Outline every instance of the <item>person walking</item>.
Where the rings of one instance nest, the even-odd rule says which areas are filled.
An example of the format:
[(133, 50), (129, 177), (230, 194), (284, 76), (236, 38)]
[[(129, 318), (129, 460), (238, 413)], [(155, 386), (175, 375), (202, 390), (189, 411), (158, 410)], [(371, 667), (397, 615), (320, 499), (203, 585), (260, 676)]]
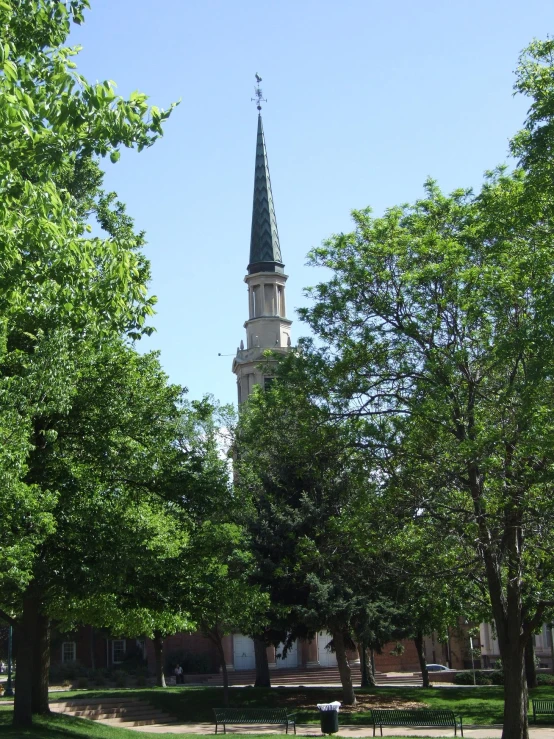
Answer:
[(184, 678), (183, 669), (181, 665), (177, 664), (174, 671), (176, 679), (176, 684), (184, 684)]

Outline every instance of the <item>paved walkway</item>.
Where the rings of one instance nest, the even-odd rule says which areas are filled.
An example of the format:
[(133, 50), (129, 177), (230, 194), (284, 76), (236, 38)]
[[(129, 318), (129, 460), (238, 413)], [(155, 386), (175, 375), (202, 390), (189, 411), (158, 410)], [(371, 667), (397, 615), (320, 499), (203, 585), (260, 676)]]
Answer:
[[(136, 727), (125, 727), (140, 732), (165, 734), (169, 733), (178, 734), (214, 734), (214, 723), (189, 723), (191, 724), (155, 725)], [(452, 738), (454, 734), (452, 729), (419, 729), (398, 727), (384, 729), (384, 739), (388, 736), (413, 737), (447, 737)], [(464, 739), (500, 739), (503, 728), (499, 725), (489, 726), (480, 726), (464, 727)], [(282, 731), (278, 731), (274, 726), (253, 726), (249, 725), (244, 727), (233, 726), (232, 730), (227, 729), (227, 734), (278, 734), (286, 736)], [(345, 726), (339, 726), (339, 732), (334, 736), (351, 737), (373, 737), (373, 728), (369, 726)], [(529, 732), (530, 739), (554, 739), (554, 727), (544, 727), (538, 728), (530, 727)], [(319, 726), (312, 724), (297, 724), (297, 736), (322, 736)]]

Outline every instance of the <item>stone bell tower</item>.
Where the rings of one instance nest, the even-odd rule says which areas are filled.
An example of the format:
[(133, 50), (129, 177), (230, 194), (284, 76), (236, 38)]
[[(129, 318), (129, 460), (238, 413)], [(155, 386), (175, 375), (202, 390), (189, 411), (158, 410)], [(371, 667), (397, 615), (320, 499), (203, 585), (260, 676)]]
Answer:
[(261, 78), (257, 77), (256, 97), (258, 104), (258, 120), (250, 253), (248, 272), (244, 279), (248, 287), (248, 319), (244, 325), (246, 332), (246, 345), (242, 339), (231, 368), (237, 377), (238, 399), (239, 405), (248, 397), (254, 385), (265, 385), (268, 379), (260, 365), (265, 363), (264, 352), (268, 350), (287, 352), (291, 344), (291, 321), (286, 316), (285, 284), (287, 280), (281, 255), (261, 113), (262, 94), (259, 85)]

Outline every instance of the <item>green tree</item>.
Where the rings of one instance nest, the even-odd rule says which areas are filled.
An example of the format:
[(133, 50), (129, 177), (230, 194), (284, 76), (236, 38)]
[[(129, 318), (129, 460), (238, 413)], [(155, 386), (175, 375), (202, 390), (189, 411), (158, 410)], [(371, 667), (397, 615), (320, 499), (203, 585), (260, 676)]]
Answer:
[[(75, 72), (74, 50), (60, 47), (68, 34), (70, 20), (81, 22), (87, 1), (4, 0), (0, 5), (1, 46), (0, 53), (0, 289), (0, 432), (3, 450), (0, 469), (6, 493), (2, 501), (3, 541), (7, 543), (5, 568), (10, 588), (18, 574), (24, 586), (35, 546), (52, 525), (48, 514), (55, 492), (42, 493), (24, 482), (28, 450), (37, 432), (33, 419), (42, 413), (67, 410), (73, 370), (71, 351), (86, 336), (124, 331), (136, 336), (147, 330), (144, 319), (152, 313), (154, 300), (146, 294), (149, 266), (139, 250), (144, 238), (133, 233), (132, 225), (114, 195), (101, 192), (101, 174), (94, 157), (110, 155), (115, 161), (119, 146), (149, 146), (161, 132), (161, 122), (169, 113), (148, 109), (145, 96), (135, 93), (128, 102), (114, 95), (112, 83), (90, 85)], [(89, 216), (93, 215), (105, 231), (106, 238), (89, 236)]]
[(138, 575), (159, 561), (177, 557), (186, 543), (186, 535), (174, 510), (184, 493), (184, 480), (188, 480), (191, 460), (176, 449), (175, 442), (182, 389), (169, 385), (155, 355), (141, 356), (118, 340), (105, 341), (102, 347), (84, 351), (77, 369), (70, 407), (65, 414), (41, 416), (42, 441), (31, 449), (25, 483), (40, 491), (55, 491), (55, 502), (51, 508), (52, 530), (40, 543), (32, 563), (31, 577), (4, 609), (22, 615), (14, 620), (18, 634), (16, 720), (28, 721), (29, 711), (48, 712), (48, 627), (50, 617), (68, 612), (82, 599), (90, 601), (97, 595), (95, 625), (103, 625), (102, 609), (113, 602), (112, 594), (121, 594), (122, 601), (134, 586)]
[(355, 232), (334, 237), (312, 253), (312, 262), (333, 270), (331, 279), (313, 290), (314, 305), (303, 314), (326, 347), (313, 351), (324, 372), (319, 387), (341, 400), (339, 411), (367, 424), (366, 437), (401, 455), (399, 465), (414, 456), (417, 468), (431, 484), (405, 490), (405, 501), (410, 511), (419, 510), (421, 526), (430, 518), (441, 519), (445, 535), (455, 537), (468, 571), (478, 565), (487, 586), (506, 676), (503, 739), (527, 738), (527, 698), (524, 668), (524, 646), (554, 603), (554, 561), (550, 544), (554, 529), (554, 509), (552, 503), (552, 353), (554, 346), (552, 220), (554, 197), (550, 140), (554, 126), (554, 88), (553, 41), (535, 42), (522, 56), (515, 89), (532, 97), (526, 127), (511, 144), (521, 163), (510, 173), (504, 167), (488, 174), (482, 190), (476, 194), (460, 190), (446, 197), (433, 182), (427, 182), (425, 197), (411, 205), (389, 209), (382, 218), (372, 218), (369, 211), (354, 212)]
[(187, 563), (193, 572), (189, 597), (191, 612), (200, 630), (216, 646), (223, 676), (224, 704), (229, 703), (229, 687), (227, 665), (223, 647), (223, 637), (235, 631), (249, 633), (263, 625), (268, 606), (268, 595), (248, 580), (252, 566), (252, 556), (247, 547), (247, 539), (243, 530), (235, 524), (206, 521), (194, 534)]
[[(170, 114), (147, 106), (145, 95), (133, 93), (127, 101), (115, 95), (111, 81), (92, 85), (75, 72), (75, 50), (62, 47), (72, 21), (81, 22), (87, 1), (3, 0), (0, 4), (1, 45), (0, 56), (0, 248), (2, 267), (0, 279), (0, 363), (0, 433), (6, 444), (0, 461), (6, 493), (1, 502), (3, 525), (7, 532), (6, 568), (2, 583), (2, 603), (10, 614), (17, 613), (18, 594), (24, 593), (29, 619), (24, 616), (18, 627), (33, 633), (32, 643), (37, 624), (29, 601), (42, 548), (52, 539), (59, 523), (60, 488), (43, 484), (51, 473), (41, 469), (58, 437), (58, 421), (70, 412), (79, 384), (79, 374), (98, 344), (123, 332), (134, 338), (150, 330), (144, 323), (153, 310), (154, 299), (147, 296), (148, 264), (140, 252), (143, 236), (133, 232), (132, 224), (113, 194), (103, 193), (96, 158), (108, 156), (115, 163), (121, 146), (145, 148), (161, 134), (161, 123)], [(14, 720), (22, 725), (31, 722), (31, 690), (19, 690)], [(27, 681), (31, 656), (29, 651), (17, 661), (22, 682)], [(91, 236), (88, 218), (94, 216), (104, 231), (104, 237)], [(44, 692), (34, 690), (36, 700)]]
[(252, 502), (247, 522), (256, 559), (255, 581), (270, 594), (271, 610), (266, 621), (288, 635), (290, 640), (296, 637), (312, 638), (319, 629), (326, 628), (330, 630), (343, 687), (343, 701), (349, 705), (356, 702), (346, 650), (354, 647), (352, 639), (354, 624), (361, 621), (369, 599), (376, 602), (386, 570), (376, 548), (375, 522), (371, 515), (371, 476), (356, 446), (356, 433), (339, 422), (333, 422), (326, 409), (311, 402), (297, 386), (278, 378), (267, 392), (254, 392), (240, 416), (237, 433), (237, 482), (244, 495)]

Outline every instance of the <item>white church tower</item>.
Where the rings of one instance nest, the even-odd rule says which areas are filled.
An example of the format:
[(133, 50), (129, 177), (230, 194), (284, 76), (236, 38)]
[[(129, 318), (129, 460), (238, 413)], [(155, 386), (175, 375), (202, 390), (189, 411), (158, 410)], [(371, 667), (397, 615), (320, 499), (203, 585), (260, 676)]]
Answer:
[(247, 269), (248, 273), (244, 279), (248, 287), (248, 319), (244, 325), (246, 332), (246, 343), (242, 340), (233, 361), (232, 369), (237, 378), (238, 398), (239, 405), (248, 397), (254, 385), (265, 385), (272, 373), (268, 368), (268, 378), (260, 366), (267, 362), (263, 355), (266, 350), (287, 352), (291, 344), (291, 321), (286, 316), (285, 284), (287, 280), (281, 255), (261, 113), (262, 94), (259, 85), (261, 79), (256, 75), (258, 85), (256, 89), (258, 120), (251, 235), (249, 263)]

